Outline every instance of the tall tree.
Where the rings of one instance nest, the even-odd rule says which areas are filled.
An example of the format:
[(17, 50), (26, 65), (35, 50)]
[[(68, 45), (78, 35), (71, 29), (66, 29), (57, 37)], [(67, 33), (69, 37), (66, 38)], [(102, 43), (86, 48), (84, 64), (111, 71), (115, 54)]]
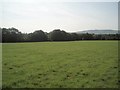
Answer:
[(33, 42), (38, 41), (36, 42), (41, 41), (47, 41), (47, 36), (42, 30), (38, 30), (34, 32), (29, 34), (28, 37), (30, 42), (31, 41), (35, 41)]
[(5, 28), (2, 28), (2, 41), (5, 42), (18, 42), (19, 41), (20, 42), (22, 38), (22, 34), (18, 29), (14, 28), (7, 28), (9, 29)]
[(2, 28), (0, 28), (0, 44), (2, 41)]
[(67, 39), (67, 33), (66, 32), (62, 30), (62, 32), (60, 29), (57, 29), (53, 30), (53, 31), (49, 33), (49, 37), (51, 41), (66, 41)]

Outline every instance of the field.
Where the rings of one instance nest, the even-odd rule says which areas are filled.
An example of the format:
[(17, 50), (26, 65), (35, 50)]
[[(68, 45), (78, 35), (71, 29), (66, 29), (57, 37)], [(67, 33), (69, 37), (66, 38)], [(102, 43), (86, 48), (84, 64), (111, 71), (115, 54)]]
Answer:
[(76, 41), (72, 42), (44, 42), (24, 43), (5, 43), (1, 46), (3, 46), (3, 59), (2, 63), (3, 75), (3, 88), (117, 88), (118, 86), (118, 42), (116, 41)]

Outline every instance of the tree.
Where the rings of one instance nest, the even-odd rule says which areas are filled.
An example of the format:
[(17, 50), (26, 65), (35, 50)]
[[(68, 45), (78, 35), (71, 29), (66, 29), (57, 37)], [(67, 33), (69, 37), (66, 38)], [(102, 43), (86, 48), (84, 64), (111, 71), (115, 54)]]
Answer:
[(0, 28), (0, 44), (2, 41), (2, 28)]
[(34, 42), (38, 41), (36, 42), (41, 41), (47, 41), (47, 36), (42, 30), (38, 30), (32, 33), (28, 34), (28, 40), (30, 41), (34, 41)]
[(6, 29), (7, 28), (2, 28), (2, 41), (5, 42), (20, 42), (22, 38), (22, 34), (18, 29), (14, 28), (10, 28)]
[(62, 30), (62, 32), (60, 29), (57, 29), (53, 30), (53, 31), (49, 33), (49, 37), (51, 41), (66, 41), (67, 39), (67, 33), (66, 32)]
[(74, 33), (71, 33), (71, 40), (74, 40), (72, 41), (77, 40), (78, 40), (78, 34)]
[(116, 34), (94, 34), (86, 33), (82, 34), (74, 33), (68, 33), (63, 30), (57, 29), (56, 29), (49, 33), (45, 32), (44, 32), (41, 30), (34, 31), (33, 33), (28, 33), (30, 34), (25, 33), (21, 33), (18, 29), (14, 28), (0, 28), (0, 42), (2, 38), (2, 42), (32, 42), (30, 41), (34, 42), (49, 41), (69, 41), (84, 40), (120, 40), (120, 33)]

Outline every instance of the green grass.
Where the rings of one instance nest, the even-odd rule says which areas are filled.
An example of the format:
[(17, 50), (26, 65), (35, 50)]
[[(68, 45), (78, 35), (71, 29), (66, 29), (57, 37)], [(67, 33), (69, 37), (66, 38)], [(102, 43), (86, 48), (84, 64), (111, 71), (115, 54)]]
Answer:
[(3, 75), (3, 88), (10, 88), (10, 87), (14, 88), (18, 87), (19, 88), (63, 88), (61, 87), (68, 88), (117, 88), (118, 86), (118, 56), (118, 41), (76, 41), (74, 42), (48, 42), (28, 43), (4, 43), (3, 46), (3, 59), (2, 63)]

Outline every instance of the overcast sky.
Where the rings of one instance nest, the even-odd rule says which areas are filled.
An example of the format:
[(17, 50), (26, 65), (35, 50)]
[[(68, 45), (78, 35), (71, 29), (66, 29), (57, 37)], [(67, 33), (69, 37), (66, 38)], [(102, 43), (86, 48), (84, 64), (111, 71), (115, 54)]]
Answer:
[(59, 29), (64, 30), (68, 32), (72, 32), (84, 30), (93, 29), (117, 29), (118, 27), (118, 3), (116, 2), (61, 2), (43, 2), (36, 0), (5, 0), (0, 6), (0, 11), (1, 9), (2, 13), (0, 16), (2, 18), (2, 22), (0, 26), (8, 28), (10, 27), (14, 27), (18, 29), (23, 32), (32, 32), (36, 30), (42, 30), (46, 32), (49, 32), (55, 29)]

